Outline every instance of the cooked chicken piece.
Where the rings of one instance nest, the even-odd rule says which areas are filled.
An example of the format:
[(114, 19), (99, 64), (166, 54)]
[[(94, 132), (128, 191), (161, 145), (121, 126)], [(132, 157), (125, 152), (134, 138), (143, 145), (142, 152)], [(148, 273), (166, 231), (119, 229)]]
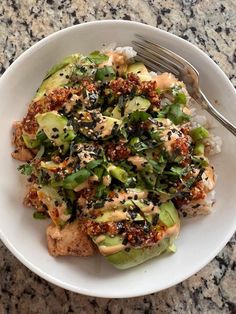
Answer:
[(31, 184), (29, 187), (28, 191), (24, 199), (24, 200), (23, 204), (27, 207), (34, 208), (39, 212), (45, 212), (47, 211), (47, 207), (41, 202), (38, 196), (37, 192), (39, 188), (36, 184)]
[(132, 163), (133, 165), (137, 167), (137, 170), (140, 170), (144, 168), (147, 163), (147, 159), (144, 158), (144, 157), (137, 155), (133, 156), (132, 156), (128, 158), (128, 161)]
[(123, 75), (126, 71), (128, 66), (127, 59), (125, 55), (123, 53), (115, 51), (108, 51), (110, 52), (106, 52), (106, 54), (109, 58), (108, 60), (100, 64), (99, 67), (109, 66), (113, 66), (114, 70), (118, 72), (120, 74), (118, 75)]
[(216, 175), (215, 175), (213, 167), (207, 166), (203, 174), (202, 175), (202, 180), (204, 185), (204, 189), (206, 193), (207, 193), (213, 190), (215, 186), (216, 182)]
[(11, 156), (15, 159), (20, 161), (25, 162), (32, 160), (34, 157), (32, 153), (29, 149), (22, 147), (17, 149), (13, 152), (12, 152)]
[(68, 255), (77, 256), (89, 256), (93, 254), (95, 250), (95, 248), (91, 240), (88, 236), (83, 230), (82, 225), (79, 221), (74, 221), (73, 223), (67, 224), (62, 230), (54, 224), (50, 224), (47, 228), (46, 235), (47, 233), (47, 241), (49, 253), (54, 256), (64, 256)]
[(29, 161), (33, 159), (33, 153), (27, 148), (26, 147), (22, 138), (22, 130), (23, 126), (21, 122), (17, 121), (18, 122), (15, 122), (13, 126), (13, 130), (12, 141), (13, 145), (15, 145), (16, 149), (13, 153), (12, 151), (12, 157), (20, 161)]
[(22, 129), (23, 127), (22, 122), (18, 121), (16, 121), (13, 125), (12, 143), (14, 145), (17, 147), (25, 146), (24, 145), (24, 143), (22, 137)]

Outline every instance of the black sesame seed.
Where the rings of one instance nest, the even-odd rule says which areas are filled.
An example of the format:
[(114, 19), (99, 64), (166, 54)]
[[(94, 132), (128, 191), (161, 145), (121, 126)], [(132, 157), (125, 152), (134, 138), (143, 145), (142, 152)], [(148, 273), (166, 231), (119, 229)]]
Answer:
[(56, 134), (51, 136), (54, 140), (55, 139), (59, 138), (59, 134)]
[[(126, 245), (128, 243), (128, 239), (126, 238), (125, 237), (122, 243), (124, 245)], [(127, 250), (129, 248), (124, 249)]]
[(159, 219), (159, 215), (157, 214), (155, 215), (154, 216), (152, 221), (152, 225), (155, 226), (156, 226)]

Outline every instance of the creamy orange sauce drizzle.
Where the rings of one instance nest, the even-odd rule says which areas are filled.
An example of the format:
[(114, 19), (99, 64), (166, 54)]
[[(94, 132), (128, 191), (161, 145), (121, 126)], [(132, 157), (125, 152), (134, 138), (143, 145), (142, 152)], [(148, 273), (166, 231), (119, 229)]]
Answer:
[(166, 89), (177, 83), (178, 81), (174, 76), (173, 74), (169, 73), (162, 73), (161, 75), (157, 75), (154, 79), (156, 81), (157, 85), (158, 88), (162, 89)]
[(109, 246), (105, 246), (103, 245), (99, 246), (99, 251), (100, 249), (101, 254), (106, 255), (104, 256), (114, 254), (124, 249), (125, 247), (125, 245), (121, 244), (116, 244), (118, 245)]
[(104, 235), (100, 235), (96, 238), (95, 243), (98, 244), (103, 241), (104, 241), (106, 237)]

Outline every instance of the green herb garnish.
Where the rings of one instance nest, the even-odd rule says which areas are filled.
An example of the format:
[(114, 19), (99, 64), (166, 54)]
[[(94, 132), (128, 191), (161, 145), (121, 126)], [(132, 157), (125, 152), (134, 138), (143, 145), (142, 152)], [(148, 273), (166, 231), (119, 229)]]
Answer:
[(26, 175), (28, 176), (32, 174), (33, 168), (30, 164), (22, 164), (24, 165), (20, 165), (18, 168), (18, 169), (21, 173), (22, 174)]

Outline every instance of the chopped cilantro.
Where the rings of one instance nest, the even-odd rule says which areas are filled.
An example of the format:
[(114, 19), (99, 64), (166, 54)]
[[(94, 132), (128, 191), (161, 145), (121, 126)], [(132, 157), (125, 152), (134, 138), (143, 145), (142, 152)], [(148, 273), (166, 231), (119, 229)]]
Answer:
[(135, 110), (137, 111), (132, 112), (129, 116), (129, 121), (133, 123), (136, 123), (142, 121), (146, 121), (151, 115), (148, 113), (144, 111)]
[(41, 219), (46, 219), (47, 217), (48, 216), (44, 213), (40, 212), (34, 212), (33, 214), (33, 218), (36, 219), (43, 220)]
[(20, 165), (18, 168), (18, 169), (21, 173), (21, 174), (29, 176), (29, 174), (30, 176), (33, 170), (33, 167), (29, 164), (22, 164), (24, 165)]
[(166, 116), (169, 119), (175, 124), (177, 125), (190, 120), (190, 116), (183, 112), (182, 108), (180, 104), (176, 103), (177, 104), (173, 104), (166, 106), (167, 111)]
[(176, 93), (175, 99), (175, 103), (182, 104), (184, 104), (185, 105), (187, 101), (186, 95), (183, 93), (177, 92), (179, 93)]
[(96, 191), (96, 195), (95, 195), (97, 199), (100, 199), (106, 196), (108, 192), (108, 189), (104, 184), (100, 183), (97, 187)]
[(177, 166), (172, 166), (170, 170), (173, 174), (178, 176), (180, 177), (186, 172), (186, 168), (182, 168)]

